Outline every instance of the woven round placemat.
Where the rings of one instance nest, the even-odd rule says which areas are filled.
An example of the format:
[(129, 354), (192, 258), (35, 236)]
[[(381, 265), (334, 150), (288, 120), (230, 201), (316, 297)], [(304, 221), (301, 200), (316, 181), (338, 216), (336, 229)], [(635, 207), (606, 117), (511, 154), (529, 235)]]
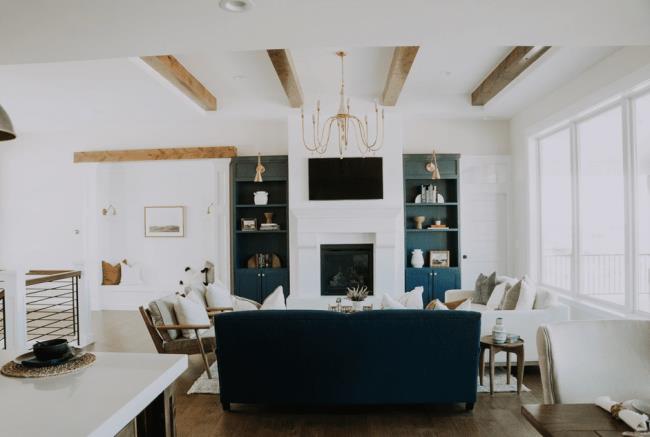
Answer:
[(96, 356), (91, 353), (86, 353), (80, 357), (59, 365), (39, 368), (31, 368), (11, 361), (5, 364), (0, 370), (1, 374), (11, 377), (32, 378), (36, 378), (61, 375), (75, 372), (87, 367), (94, 363)]

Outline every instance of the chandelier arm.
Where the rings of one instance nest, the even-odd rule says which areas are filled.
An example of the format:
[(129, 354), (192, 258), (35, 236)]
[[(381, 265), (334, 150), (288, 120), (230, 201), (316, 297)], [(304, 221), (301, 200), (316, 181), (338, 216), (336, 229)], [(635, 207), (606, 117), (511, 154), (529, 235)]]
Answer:
[[(319, 135), (319, 144), (322, 151), (318, 151), (321, 154), (325, 153), (329, 144), (331, 136), (331, 130), (332, 124), (337, 118), (333, 116), (327, 119), (323, 125), (322, 130)], [(325, 138), (325, 133), (327, 135)]]

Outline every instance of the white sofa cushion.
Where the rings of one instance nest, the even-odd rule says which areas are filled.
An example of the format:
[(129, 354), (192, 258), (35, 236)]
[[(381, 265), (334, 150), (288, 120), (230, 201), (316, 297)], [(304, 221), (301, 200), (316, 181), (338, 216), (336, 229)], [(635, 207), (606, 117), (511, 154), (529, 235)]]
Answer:
[(542, 288), (537, 288), (537, 291), (534, 304), (533, 309), (545, 309), (558, 304), (558, 299), (557, 295), (549, 290)]
[(233, 311), (251, 311), (259, 309), (259, 304), (248, 299), (243, 298), (238, 296), (233, 296)]
[(120, 285), (139, 285), (143, 284), (141, 272), (141, 267), (135, 263), (130, 265), (123, 261), (121, 264), (121, 278)]
[(286, 310), (286, 304), (282, 286), (278, 286), (264, 301), (261, 306), (259, 310)]

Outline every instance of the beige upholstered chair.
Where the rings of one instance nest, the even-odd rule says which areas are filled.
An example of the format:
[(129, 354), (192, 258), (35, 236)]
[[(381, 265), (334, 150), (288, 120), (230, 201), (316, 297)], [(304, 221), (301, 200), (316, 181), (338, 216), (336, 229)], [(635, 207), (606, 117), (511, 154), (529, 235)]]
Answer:
[(539, 361), (545, 404), (583, 403), (593, 403), (596, 397), (606, 395), (618, 401), (634, 399), (650, 399), (650, 321), (634, 320), (599, 320), (595, 321), (573, 321), (542, 325), (537, 334)]
[[(213, 330), (200, 336), (198, 331), (211, 328), (211, 325), (180, 325), (176, 320), (172, 302), (163, 298), (150, 303), (147, 308), (139, 307), (139, 311), (145, 323), (156, 349), (159, 353), (176, 354), (186, 354), (191, 355), (200, 353), (208, 376), (211, 380), (212, 376), (207, 357), (208, 353), (215, 352), (216, 344)], [(207, 308), (208, 315), (213, 316), (226, 311), (231, 311), (233, 308)], [(194, 330), (196, 338), (190, 339), (181, 336), (181, 329)]]

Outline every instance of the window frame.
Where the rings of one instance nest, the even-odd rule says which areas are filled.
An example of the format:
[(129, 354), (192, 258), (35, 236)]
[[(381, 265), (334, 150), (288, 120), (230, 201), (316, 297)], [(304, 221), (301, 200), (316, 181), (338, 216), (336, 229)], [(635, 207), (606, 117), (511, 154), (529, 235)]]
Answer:
[[(635, 100), (650, 95), (650, 85), (646, 85), (598, 104), (530, 137), (534, 148), (535, 165), (533, 174), (537, 188), (534, 194), (537, 198), (535, 204), (536, 238), (535, 263), (539, 280), (541, 286), (558, 292), (570, 299), (621, 312), (650, 317), (650, 309), (646, 310), (639, 308), (639, 300), (640, 286), (638, 282), (640, 266), (635, 236), (639, 234), (638, 211), (637, 202), (639, 202), (637, 183), (638, 167), (637, 158), (638, 148), (636, 132), (637, 127), (635, 121), (636, 113)], [(580, 177), (578, 125), (617, 107), (621, 108), (622, 125), (621, 140), (622, 146), (624, 199), (623, 200), (625, 280), (624, 301), (622, 305), (596, 298), (580, 292), (581, 288), (580, 280), (581, 276), (580, 262), (581, 244), (580, 213)], [(571, 290), (543, 283), (542, 192), (541, 141), (565, 129), (569, 130), (570, 142), (572, 212)]]

